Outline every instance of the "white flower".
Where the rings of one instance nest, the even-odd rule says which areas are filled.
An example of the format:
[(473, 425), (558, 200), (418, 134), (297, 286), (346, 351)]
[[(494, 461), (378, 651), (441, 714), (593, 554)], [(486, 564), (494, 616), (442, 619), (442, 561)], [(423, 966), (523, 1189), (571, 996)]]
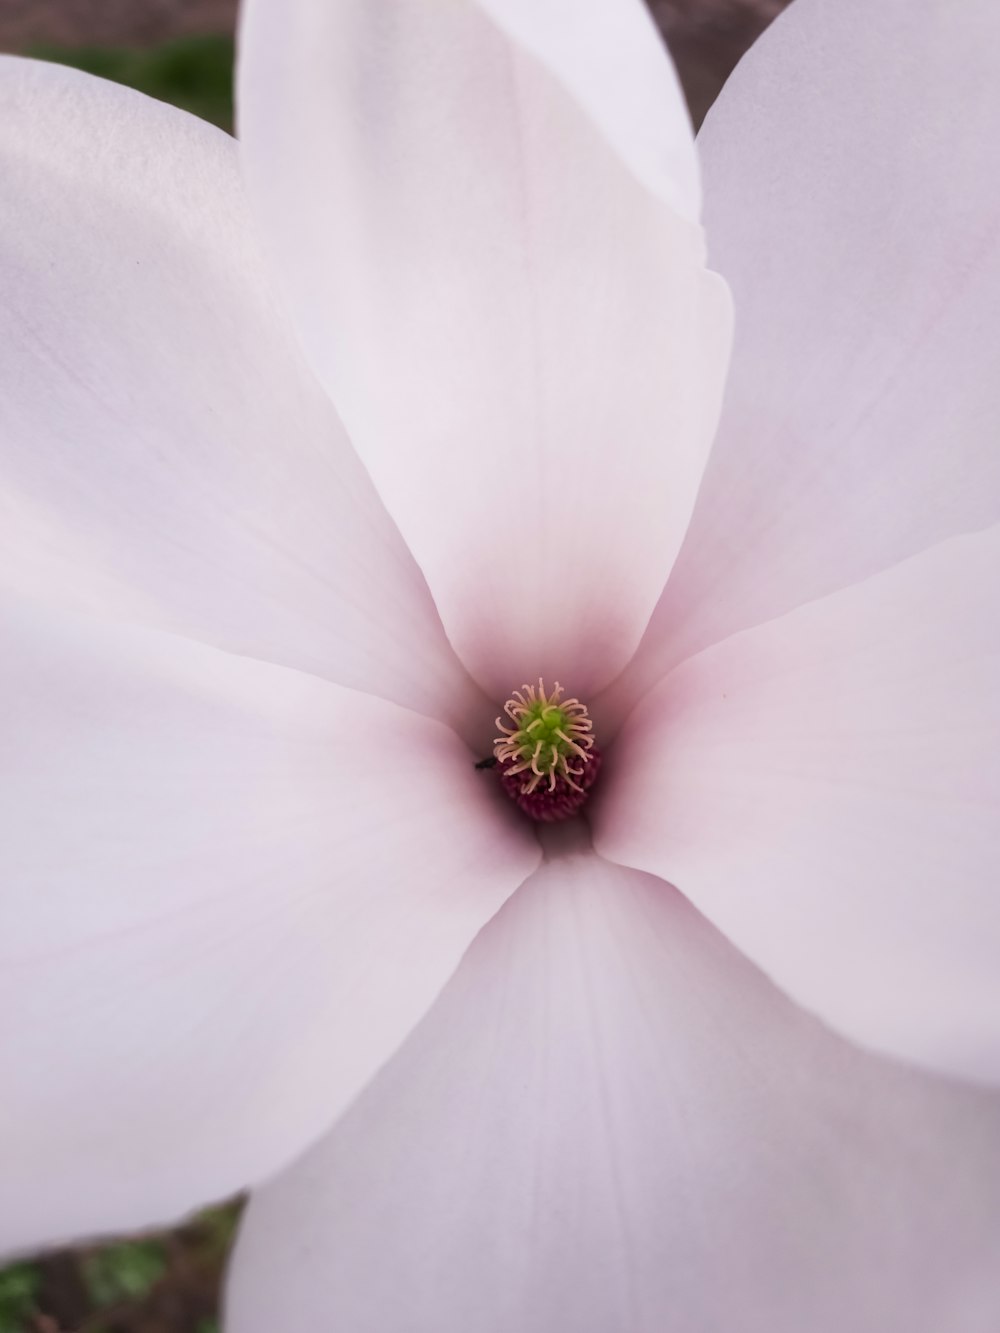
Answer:
[[(228, 1295), (230, 1333), (994, 1333), (1000, 1300), (1000, 918), (998, 893), (1000, 270), (998, 11), (985, 1), (797, 0), (737, 69), (700, 138), (710, 256), (736, 298), (734, 358), (716, 436), (731, 329), (727, 288), (704, 265), (695, 155), (676, 83), (641, 7), (630, 0), (250, 0), (241, 35), (241, 150), (208, 126), (126, 91), (57, 67), (0, 59), (0, 812), (0, 1240), (9, 1250), (161, 1222), (232, 1190), (255, 1185)], [(585, 815), (537, 835), (481, 760), (509, 691), (542, 676), (589, 704), (604, 763)]]

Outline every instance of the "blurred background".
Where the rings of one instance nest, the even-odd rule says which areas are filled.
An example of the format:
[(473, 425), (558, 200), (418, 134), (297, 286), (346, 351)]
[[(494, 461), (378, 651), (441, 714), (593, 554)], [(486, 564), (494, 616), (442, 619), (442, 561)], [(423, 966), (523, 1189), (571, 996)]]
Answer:
[[(0, 0), (0, 51), (60, 60), (133, 86), (203, 116), (232, 130), (231, 77), (233, 38), (238, 0)], [(740, 55), (790, 0), (646, 0), (678, 66), (695, 122), (699, 123)]]
[[(216, 1333), (219, 1280), (237, 1223), (239, 1201), (204, 1213), (171, 1233), (51, 1254), (0, 1270), (0, 1333)], [(141, 90), (231, 130), (233, 39), (238, 0), (0, 0), (0, 51), (64, 62)], [(742, 53), (790, 0), (647, 0), (677, 64), (695, 124), (699, 124)]]

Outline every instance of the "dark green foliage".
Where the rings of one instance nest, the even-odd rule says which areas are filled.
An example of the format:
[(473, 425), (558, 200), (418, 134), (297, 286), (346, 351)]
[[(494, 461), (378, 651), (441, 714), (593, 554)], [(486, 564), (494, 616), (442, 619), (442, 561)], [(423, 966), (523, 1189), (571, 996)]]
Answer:
[(156, 1241), (145, 1240), (123, 1242), (107, 1246), (87, 1256), (80, 1265), (87, 1290), (93, 1305), (98, 1308), (114, 1305), (124, 1300), (140, 1298), (148, 1294), (166, 1270), (166, 1260), (162, 1244)]
[(41, 1283), (40, 1272), (34, 1264), (21, 1263), (0, 1271), (0, 1333), (21, 1333), (29, 1316), (35, 1308), (35, 1300)]
[(238, 1201), (205, 1211), (169, 1233), (48, 1253), (31, 1263), (22, 1263), (0, 1270), (0, 1333), (134, 1333), (221, 1333), (216, 1315), (221, 1274), (235, 1235), (241, 1205)]
[(230, 37), (220, 35), (181, 38), (149, 50), (110, 49), (85, 47), (74, 48), (35, 46), (27, 54), (72, 66), (131, 87), (196, 114), (231, 132), (233, 124), (233, 104), (232, 79), (234, 44)]

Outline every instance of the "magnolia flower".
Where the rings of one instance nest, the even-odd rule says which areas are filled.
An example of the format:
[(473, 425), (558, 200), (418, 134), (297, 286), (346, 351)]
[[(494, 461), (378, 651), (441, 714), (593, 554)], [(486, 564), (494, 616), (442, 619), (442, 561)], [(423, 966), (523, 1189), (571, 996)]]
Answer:
[(0, 61), (3, 645), (0, 1236), (7, 1251), (159, 1223), (241, 1188), (254, 1187), (227, 1294), (230, 1333), (339, 1329), (356, 1333), (993, 1333), (1000, 1301), (1000, 947), (998, 753), (1000, 186), (989, 159), (1000, 128), (996, 7), (988, 1), (797, 0), (739, 66), (700, 136), (705, 236), (737, 312), (730, 372), (730, 296), (705, 263), (696, 155), (675, 79), (641, 6), (624, 0), (249, 0), (241, 29), (240, 144), (180, 113), (76, 72), (12, 59)]

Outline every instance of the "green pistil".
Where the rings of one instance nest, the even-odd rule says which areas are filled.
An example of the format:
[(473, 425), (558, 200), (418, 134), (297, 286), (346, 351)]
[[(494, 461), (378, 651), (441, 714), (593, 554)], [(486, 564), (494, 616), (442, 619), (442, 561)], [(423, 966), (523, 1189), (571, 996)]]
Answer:
[(570, 787), (579, 790), (576, 780), (583, 773), (593, 741), (590, 734), (592, 727), (586, 708), (575, 699), (559, 702), (563, 688), (557, 683), (551, 695), (547, 695), (541, 678), (537, 687), (525, 685), (508, 700), (504, 710), (513, 726), (507, 726), (499, 717), (496, 724), (502, 734), (495, 741), (494, 754), (509, 775), (524, 773), (523, 793), (530, 794), (544, 781), (550, 790), (554, 789), (557, 776), (562, 777)]
[(556, 766), (560, 758), (570, 754), (570, 744), (565, 730), (570, 724), (566, 713), (556, 705), (536, 702), (527, 711), (520, 727), (515, 733), (514, 741), (519, 758), (530, 760), (537, 752), (537, 767), (546, 775)]

